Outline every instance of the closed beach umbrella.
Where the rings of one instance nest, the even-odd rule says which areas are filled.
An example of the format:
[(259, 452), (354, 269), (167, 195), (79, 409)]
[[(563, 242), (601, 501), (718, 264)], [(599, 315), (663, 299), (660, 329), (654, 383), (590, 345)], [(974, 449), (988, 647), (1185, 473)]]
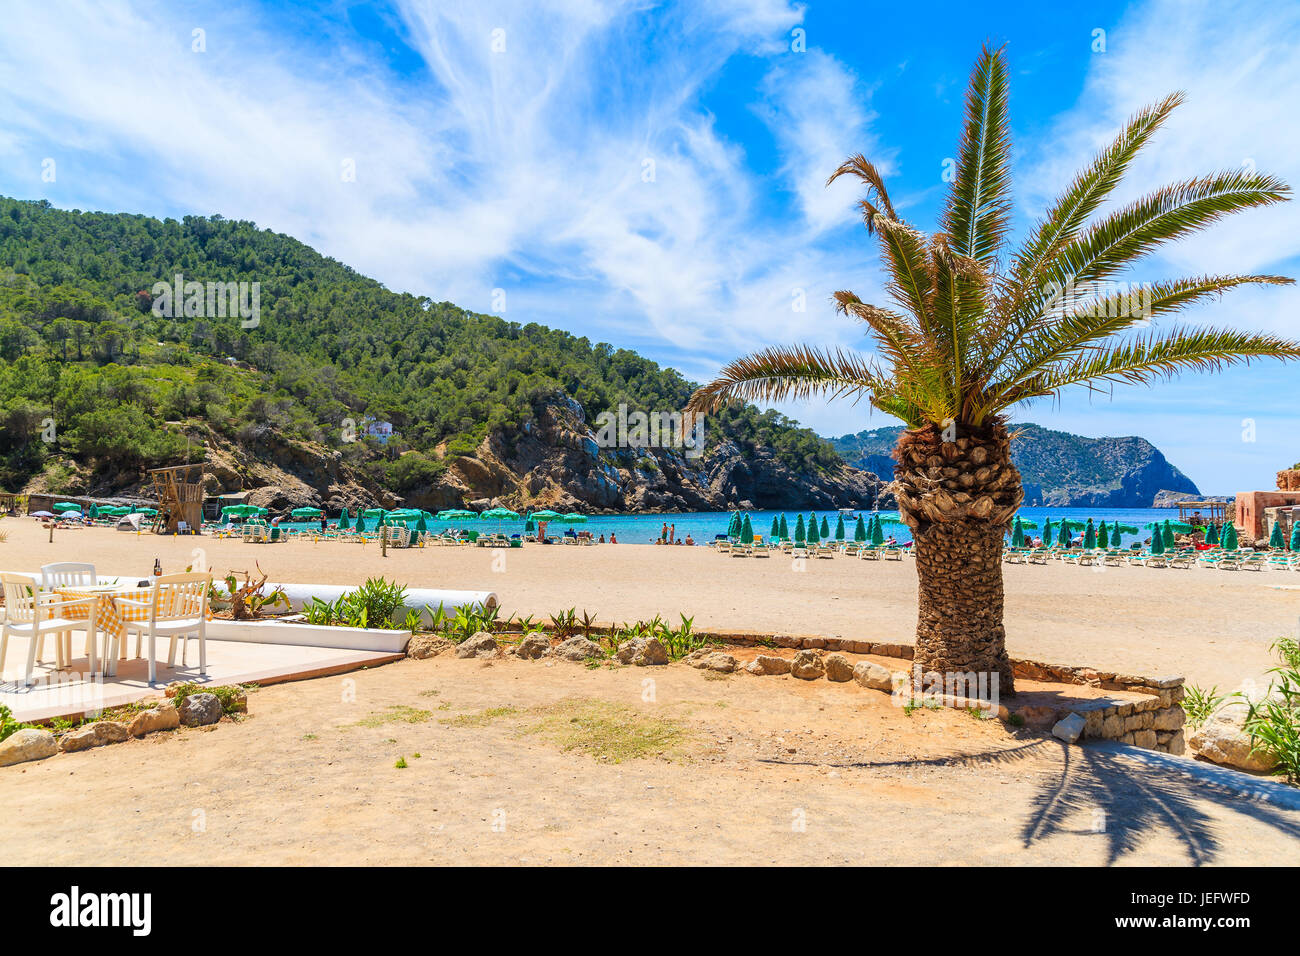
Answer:
[(1296, 523), (1293, 528), (1289, 545), (1291, 551), (1296, 552), (1300, 551), (1300, 523)]
[(1225, 550), (1235, 551), (1238, 547), (1238, 538), (1234, 523), (1228, 522), (1224, 524), (1223, 533), (1222, 545)]
[(1047, 519), (1044, 524), (1043, 543), (1044, 546), (1050, 546), (1052, 542), (1052, 523), (1050, 519)]
[(364, 533), (366, 529), (364, 514), (358, 516), (355, 526), (355, 531), (358, 533)]
[(854, 540), (857, 542), (865, 542), (867, 539), (867, 530), (863, 518), (859, 515), (856, 522), (854, 533)]
[(780, 518), (780, 537), (784, 540), (789, 538), (789, 533), (786, 515), (783, 513)]
[(86, 513), (86, 516), (91, 519), (94, 519), (98, 517), (98, 510), (96, 505), (92, 503), (89, 507)]
[(753, 527), (750, 516), (747, 513), (744, 517), (741, 530), (741, 537), (744, 542), (749, 543), (753, 541), (754, 537)]
[(1102, 521), (1099, 526), (1097, 534), (1097, 539), (1096, 546), (1101, 549), (1106, 549), (1110, 547), (1109, 534), (1106, 522)]
[(1014, 523), (1011, 536), (1012, 542), (1012, 546), (1018, 548), (1023, 547), (1024, 543), (1024, 531), (1022, 521), (1018, 516)]
[(342, 511), (338, 523), (338, 528), (342, 530), (346, 530), (350, 529), (350, 519), (349, 510), (345, 507)]
[(1172, 550), (1175, 546), (1175, 532), (1171, 526), (1170, 521), (1166, 519), (1161, 532), (1163, 538), (1163, 542), (1165, 550)]
[(813, 515), (810, 519), (807, 531), (807, 540), (810, 545), (819, 543), (820, 537), (816, 518)]
[(1163, 542), (1163, 535), (1158, 527), (1152, 534), (1150, 549), (1150, 553), (1154, 555), (1159, 555), (1165, 553), (1165, 548)]
[(1087, 550), (1094, 550), (1097, 546), (1097, 532), (1092, 518), (1089, 517), (1086, 528), (1083, 548)]
[(821, 517), (820, 530), (820, 537), (823, 539), (830, 539), (830, 530), (826, 516)]
[(415, 530), (419, 533), (426, 533), (428, 530), (423, 513), (417, 520)]
[(873, 527), (871, 533), (871, 538), (873, 545), (880, 545), (884, 543), (884, 538), (883, 527), (879, 516), (876, 516), (873, 523)]
[(1215, 546), (1220, 543), (1220, 536), (1218, 527), (1210, 523), (1206, 530), (1204, 540), (1206, 545)]
[(734, 539), (738, 537), (740, 533), (740, 522), (739, 513), (733, 511), (730, 516), (728, 525), (727, 536)]
[(845, 529), (843, 515), (841, 514), (838, 518), (834, 536), (835, 540), (840, 541), (845, 541)]
[(780, 524), (778, 516), (774, 515), (770, 532), (770, 538), (776, 540), (780, 538)]
[(536, 532), (536, 525), (532, 518), (529, 518), (526, 523), (525, 528), (525, 534), (532, 534)]
[(804, 518), (801, 513), (797, 520), (794, 538), (795, 543), (801, 545), (806, 542), (806, 532)]
[(1269, 541), (1269, 545), (1270, 549), (1284, 549), (1286, 545), (1280, 521), (1274, 521)]

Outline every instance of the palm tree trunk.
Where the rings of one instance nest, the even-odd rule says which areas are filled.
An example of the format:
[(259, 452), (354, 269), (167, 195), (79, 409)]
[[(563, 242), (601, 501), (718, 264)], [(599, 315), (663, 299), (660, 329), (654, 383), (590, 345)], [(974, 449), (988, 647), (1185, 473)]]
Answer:
[(998, 692), (1014, 694), (1014, 683), (1005, 643), (1002, 561), (1003, 535), (1024, 497), (1020, 477), (1010, 458), (1010, 440), (1004, 424), (1000, 422), (979, 429), (950, 425), (948, 435), (933, 425), (904, 432), (898, 443), (895, 492), (901, 516), (911, 529), (919, 581), (919, 608), (914, 661), (924, 673), (998, 675)]

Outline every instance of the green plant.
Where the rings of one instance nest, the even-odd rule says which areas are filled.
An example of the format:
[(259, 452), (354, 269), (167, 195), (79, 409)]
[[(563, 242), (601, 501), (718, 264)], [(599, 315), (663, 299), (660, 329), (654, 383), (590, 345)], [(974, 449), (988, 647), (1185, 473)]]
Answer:
[(1008, 716), (1006, 723), (1013, 727), (1019, 728), (1025, 726), (1025, 718), (1019, 713), (1013, 713)]
[(670, 660), (678, 660), (708, 644), (708, 639), (693, 633), (693, 617), (686, 617), (683, 613), (680, 617), (681, 623), (678, 628), (671, 628), (657, 617), (652, 625), (655, 635), (665, 647)]
[(580, 627), (582, 631), (583, 636), (589, 639), (591, 631), (596, 623), (596, 618), (584, 609), (580, 623)]
[(866, 326), (875, 354), (801, 346), (770, 348), (737, 359), (692, 394), (686, 413), (712, 413), (736, 401), (772, 403), (821, 395), (864, 400), (907, 425), (895, 447), (894, 489), (901, 516), (911, 529), (920, 601), (914, 660), (924, 670), (998, 672), (1003, 692), (1014, 692), (1014, 677), (1005, 645), (1002, 537), (1024, 500), (1023, 484), (1010, 458), (1009, 414), (1022, 403), (1059, 396), (1070, 387), (1103, 392), (1114, 384), (1152, 384), (1186, 371), (1212, 371), (1262, 358), (1300, 359), (1300, 342), (1244, 329), (1152, 323), (1243, 285), (1291, 283), (1277, 275), (1215, 275), (1131, 286), (1128, 270), (1166, 244), (1185, 238), (1236, 212), (1290, 199), (1290, 187), (1248, 166), (1179, 182), (1125, 204), (1105, 204), (1143, 147), (1183, 99), (1178, 93), (1134, 115), (1114, 141), (1080, 172), (1015, 249), (1009, 75), (1005, 51), (984, 47), (971, 74), (962, 133), (938, 229), (929, 235), (903, 220), (890, 199), (881, 171), (861, 154), (848, 158), (827, 181), (852, 176), (866, 186), (861, 208), (868, 234), (879, 237), (889, 302), (876, 306), (845, 290), (833, 293), (839, 311)]
[(249, 691), (255, 689), (257, 685), (225, 685), (209, 686), (188, 682), (176, 685), (172, 690), (172, 702), (178, 708), (187, 697), (201, 693), (210, 693), (217, 697), (222, 707), (223, 714), (230, 715), (246, 712), (246, 696)]
[(1261, 701), (1251, 702), (1244, 726), (1251, 738), (1252, 752), (1261, 752), (1270, 755), (1278, 761), (1276, 773), (1283, 775), (1291, 782), (1300, 782), (1300, 661), (1295, 641), (1283, 638), (1274, 644), (1271, 649), (1281, 662), (1280, 666), (1271, 669), (1270, 673), (1276, 675), (1278, 680), (1271, 682), (1267, 696)]
[(576, 609), (572, 608), (550, 616), (552, 631), (557, 637), (563, 640), (573, 635), (577, 628)]
[(0, 704), (0, 742), (6, 739), (18, 730), (28, 728), (32, 726), (31, 724), (20, 722), (14, 719), (10, 708), (6, 705)]
[(1186, 715), (1188, 727), (1194, 728), (1198, 727), (1224, 702), (1225, 696), (1217, 694), (1217, 685), (1206, 690), (1195, 685), (1190, 685), (1185, 688), (1184, 696), (1181, 705)]
[(395, 768), (400, 769), (405, 769), (408, 765), (404, 757), (399, 757), (395, 763)]
[(409, 609), (403, 623), (403, 629), (411, 631), (413, 635), (423, 627), (423, 615), (421, 611), (413, 609)]
[(500, 606), (486, 607), (480, 604), (472, 604), (457, 608), (455, 616), (446, 624), (446, 637), (454, 643), (462, 643), (481, 631), (494, 631)]

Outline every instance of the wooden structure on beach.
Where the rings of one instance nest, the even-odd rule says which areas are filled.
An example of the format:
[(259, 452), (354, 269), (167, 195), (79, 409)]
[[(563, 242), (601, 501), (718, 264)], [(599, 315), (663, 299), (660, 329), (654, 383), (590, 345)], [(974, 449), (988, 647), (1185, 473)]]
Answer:
[(158, 513), (155, 519), (153, 530), (160, 534), (173, 534), (186, 530), (198, 533), (202, 526), (203, 488), (204, 464), (197, 463), (149, 470), (156, 493)]
[(1204, 528), (1211, 525), (1217, 528), (1221, 528), (1225, 520), (1226, 510), (1226, 503), (1222, 501), (1204, 500), (1183, 500), (1178, 502), (1179, 516), (1179, 521)]

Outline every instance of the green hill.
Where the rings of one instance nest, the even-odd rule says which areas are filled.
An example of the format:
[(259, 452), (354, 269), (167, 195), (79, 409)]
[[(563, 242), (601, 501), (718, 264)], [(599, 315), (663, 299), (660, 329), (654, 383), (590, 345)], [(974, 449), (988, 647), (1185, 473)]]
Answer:
[[(747, 406), (727, 409), (708, 421), (706, 455), (695, 460), (666, 449), (599, 449), (589, 462), (560, 452), (575, 436), (588, 438), (594, 418), (621, 405), (651, 413), (681, 409), (693, 386), (678, 373), (628, 351), (556, 330), (465, 311), (449, 303), (392, 291), (290, 237), (219, 217), (177, 220), (53, 209), (47, 202), (0, 200), (0, 488), (107, 494), (138, 491), (146, 467), (206, 457), (214, 466), (214, 488), (273, 486), (272, 498), (338, 506), (386, 496), (443, 506), (489, 494), (513, 504), (564, 502), (603, 508), (705, 508), (759, 495), (754, 504), (861, 503), (871, 481), (846, 467), (829, 443), (781, 415)], [(158, 316), (152, 289), (180, 273), (187, 282), (258, 282), (261, 312), (256, 327), (211, 314), (212, 302)], [(390, 422), (397, 436), (386, 444), (364, 432), (369, 421)]]

